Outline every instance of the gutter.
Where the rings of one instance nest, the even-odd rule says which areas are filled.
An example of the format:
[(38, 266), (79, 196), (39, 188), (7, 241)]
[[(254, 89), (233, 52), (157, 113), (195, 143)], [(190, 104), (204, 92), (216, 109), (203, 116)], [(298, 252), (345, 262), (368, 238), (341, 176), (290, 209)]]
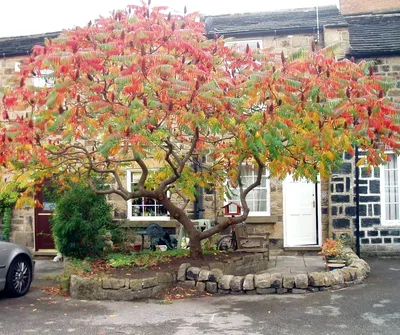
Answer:
[(0, 53), (0, 57), (3, 58), (7, 58), (21, 56), (27, 56), (31, 53), (32, 49), (30, 49), (30, 50), (14, 52), (2, 53)]
[[(261, 29), (256, 29), (252, 30), (224, 32), (225, 31), (208, 31), (205, 35), (209, 38), (213, 38), (216, 33), (218, 36), (222, 35), (225, 37), (253, 37), (268, 36), (285, 35), (305, 33), (315, 33), (316, 26), (312, 27), (298, 27), (282, 28), (278, 30), (274, 29), (267, 29), (269, 30)], [(348, 23), (344, 24), (333, 24), (325, 25), (319, 28), (330, 27), (348, 27)]]
[(356, 253), (359, 258), (360, 256), (360, 210), (359, 189), (359, 166), (358, 168), (357, 163), (359, 160), (359, 149), (357, 145), (355, 148), (355, 192), (356, 212), (356, 221), (355, 219), (356, 227)]
[[(204, 189), (196, 184), (196, 193), (194, 203), (194, 215), (195, 219), (204, 219)], [(196, 160), (196, 161), (193, 162), (193, 168), (195, 172), (201, 171), (202, 167), (200, 162)], [(202, 160), (204, 159), (203, 157)]]
[(352, 53), (352, 52), (346, 54), (347, 59), (348, 58), (353, 57), (357, 59), (371, 58), (375, 58), (387, 56), (399, 56), (400, 54), (400, 50), (391, 51), (387, 51), (381, 50), (383, 51), (370, 52), (356, 52)]

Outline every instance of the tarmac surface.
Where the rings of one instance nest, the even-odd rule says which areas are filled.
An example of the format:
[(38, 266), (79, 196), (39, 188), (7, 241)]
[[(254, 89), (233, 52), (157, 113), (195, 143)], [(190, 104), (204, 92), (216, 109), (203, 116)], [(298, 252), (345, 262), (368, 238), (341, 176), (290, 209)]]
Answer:
[[(38, 275), (31, 291), (24, 297), (16, 299), (0, 298), (0, 335), (19, 334), (95, 334), (176, 335), (208, 334), (231, 335), (245, 334), (326, 335), (369, 334), (400, 335), (400, 259), (367, 259), (372, 269), (371, 275), (363, 284), (336, 291), (330, 291), (297, 295), (221, 296), (219, 295), (170, 301), (157, 301), (153, 300), (137, 302), (86, 301), (48, 295), (39, 289), (38, 284), (49, 279)], [(47, 274), (53, 274), (60, 270), (48, 269)], [(283, 267), (294, 271), (296, 264), (291, 267)], [(303, 267), (307, 267), (307, 263), (303, 261)]]

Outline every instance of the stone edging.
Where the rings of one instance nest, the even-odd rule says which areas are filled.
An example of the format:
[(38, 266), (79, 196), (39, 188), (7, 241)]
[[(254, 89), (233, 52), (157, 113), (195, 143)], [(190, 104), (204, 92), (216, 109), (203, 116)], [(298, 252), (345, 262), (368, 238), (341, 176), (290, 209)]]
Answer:
[(362, 283), (370, 271), (369, 265), (363, 260), (358, 258), (356, 254), (350, 249), (345, 250), (348, 261), (348, 266), (328, 272), (311, 272), (307, 274), (289, 275), (279, 273), (239, 274), (244, 271), (253, 270), (263, 271), (267, 261), (266, 255), (257, 254), (245, 256), (227, 264), (217, 263), (210, 263), (210, 269), (193, 267), (188, 263), (181, 264), (178, 273), (158, 273), (154, 277), (142, 279), (116, 279), (112, 278), (94, 279), (83, 278), (73, 275), (70, 282), (70, 294), (72, 298), (94, 300), (133, 300), (151, 298), (155, 298), (168, 287), (175, 286), (194, 289), (211, 293), (230, 294), (281, 294), (288, 293), (299, 294), (310, 292), (325, 291), (331, 289), (338, 289)]

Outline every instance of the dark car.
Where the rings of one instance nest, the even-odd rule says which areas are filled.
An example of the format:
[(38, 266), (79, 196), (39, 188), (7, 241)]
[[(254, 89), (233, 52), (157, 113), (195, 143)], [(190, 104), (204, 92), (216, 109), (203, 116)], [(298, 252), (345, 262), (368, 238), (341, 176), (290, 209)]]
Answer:
[(29, 290), (33, 277), (34, 264), (29, 249), (19, 245), (11, 243), (0, 241), (0, 291), (5, 291), (7, 295), (17, 297), (25, 295)]

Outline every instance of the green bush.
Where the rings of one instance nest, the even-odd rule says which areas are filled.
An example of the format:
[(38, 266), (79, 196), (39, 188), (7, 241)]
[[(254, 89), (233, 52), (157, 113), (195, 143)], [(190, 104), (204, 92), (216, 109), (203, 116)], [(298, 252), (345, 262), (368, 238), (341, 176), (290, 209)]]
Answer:
[(7, 184), (0, 194), (0, 215), (3, 227), (3, 231), (0, 235), (0, 240), (9, 241), (11, 228), (12, 214), (12, 210), (16, 203), (18, 199), (19, 195), (19, 191), (18, 186), (15, 182), (12, 182)]
[(95, 257), (99, 255), (102, 250), (104, 240), (100, 234), (101, 230), (112, 220), (111, 207), (107, 202), (105, 196), (95, 194), (89, 187), (82, 185), (74, 185), (69, 189), (56, 201), (56, 206), (52, 220), (52, 230), (57, 250), (67, 257), (72, 257), (82, 259), (88, 257)]

